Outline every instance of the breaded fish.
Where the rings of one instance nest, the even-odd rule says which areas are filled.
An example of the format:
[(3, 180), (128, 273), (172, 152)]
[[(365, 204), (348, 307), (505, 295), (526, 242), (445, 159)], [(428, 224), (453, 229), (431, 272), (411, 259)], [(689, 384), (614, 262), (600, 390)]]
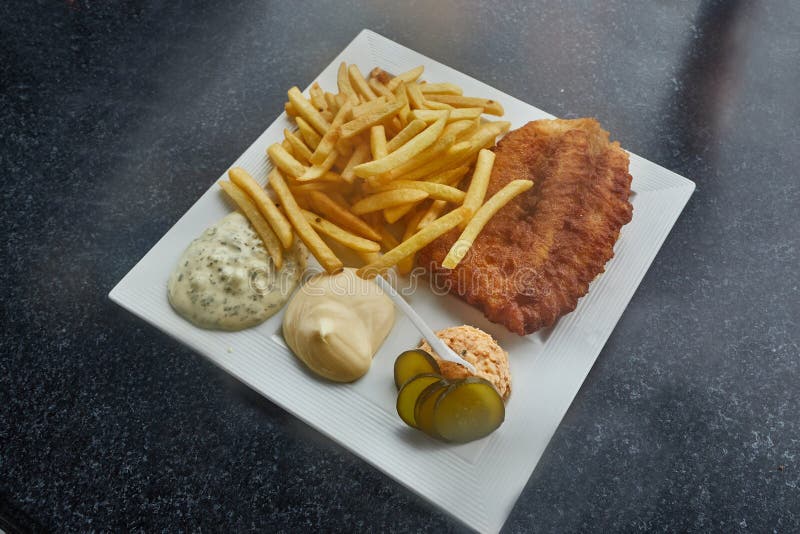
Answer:
[(593, 119), (555, 120), (534, 121), (508, 134), (495, 148), (496, 158), (487, 193), (487, 199), (513, 179), (531, 179), (535, 185), (499, 211), (480, 233), (466, 256), (454, 270), (442, 269), (441, 263), (460, 233), (456, 228), (424, 248), (418, 256), (418, 264), (428, 270), (434, 285), (458, 295), (481, 310), (491, 321), (503, 324), (511, 331), (523, 335), (554, 324), (559, 317), (574, 310), (580, 297), (586, 294), (590, 282), (605, 269), (622, 226), (631, 220), (629, 158), (617, 142), (609, 143), (609, 134)]

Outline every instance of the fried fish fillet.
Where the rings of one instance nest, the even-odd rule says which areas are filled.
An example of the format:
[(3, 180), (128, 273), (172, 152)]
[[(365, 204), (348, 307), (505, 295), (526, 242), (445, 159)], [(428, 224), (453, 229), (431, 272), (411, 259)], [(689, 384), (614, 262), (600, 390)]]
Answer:
[(480, 233), (466, 256), (454, 270), (441, 268), (441, 263), (460, 234), (458, 230), (451, 231), (429, 245), (418, 254), (418, 264), (429, 271), (434, 286), (454, 293), (483, 311), (487, 318), (522, 336), (554, 324), (558, 318), (574, 309), (594, 278), (604, 271), (606, 262), (613, 257), (613, 248), (622, 226), (631, 220), (629, 158), (617, 142), (609, 143), (609, 134), (593, 119), (555, 120), (534, 121), (508, 134), (496, 147), (496, 158), (487, 193), (487, 199), (513, 179), (531, 179), (535, 186), (500, 210)]

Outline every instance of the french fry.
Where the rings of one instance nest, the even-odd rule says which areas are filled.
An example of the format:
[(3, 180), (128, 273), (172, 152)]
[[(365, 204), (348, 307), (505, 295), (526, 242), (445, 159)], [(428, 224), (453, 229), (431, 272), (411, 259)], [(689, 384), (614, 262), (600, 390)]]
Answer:
[(324, 110), (319, 112), (321, 117), (327, 121), (329, 122), (333, 120), (334, 116), (334, 115), (331, 111), (327, 110)]
[(355, 177), (355, 174), (353, 170), (356, 166), (368, 160), (370, 155), (370, 145), (363, 143), (358, 145), (357, 145), (345, 167), (341, 173), (342, 178), (348, 183), (352, 183)]
[(279, 240), (284, 249), (288, 249), (291, 245), (293, 241), (293, 232), (289, 222), (276, 206), (274, 202), (267, 193), (252, 177), (246, 170), (240, 167), (233, 167), (228, 172), (231, 182), (248, 195), (266, 220)]
[(416, 81), (420, 77), (424, 70), (424, 66), (418, 66), (406, 72), (400, 74), (391, 79), (387, 84), (387, 88), (393, 92), (401, 83), (410, 83)]
[(330, 127), (330, 123), (321, 116), (318, 110), (314, 108), (310, 101), (306, 99), (297, 87), (292, 87), (287, 93), (289, 100), (296, 110), (298, 114), (314, 128), (320, 135), (324, 135)]
[(374, 100), (378, 97), (369, 86), (362, 74), (357, 65), (351, 64), (348, 68), (349, 75), (351, 84), (355, 91), (367, 100)]
[(377, 125), (370, 128), (370, 148), (373, 159), (379, 159), (384, 157), (388, 154), (387, 149), (387, 143), (384, 125)]
[(451, 83), (426, 83), (422, 84), (419, 84), (419, 88), (422, 94), (439, 94), (462, 95), (464, 91), (458, 86)]
[(445, 128), (448, 112), (444, 111), (439, 120), (428, 127), (422, 132), (390, 154), (382, 158), (356, 166), (353, 170), (357, 176), (366, 178), (380, 174), (386, 173), (402, 165), (435, 143)]
[(340, 127), (349, 117), (352, 107), (348, 101), (339, 109), (328, 130), (324, 134), (320, 142), (313, 153), (311, 158), (311, 162), (316, 165), (322, 164), (328, 157), (333, 150), (340, 135)]
[(337, 83), (340, 93), (344, 95), (347, 100), (354, 106), (358, 105), (360, 103), (360, 99), (350, 83), (347, 66), (345, 62), (342, 62), (339, 67), (337, 75)]
[(351, 209), (356, 215), (382, 210), (390, 207), (417, 202), (430, 196), (426, 192), (414, 189), (397, 189), (378, 193), (366, 197), (353, 204)]
[(335, 274), (343, 269), (343, 263), (335, 255), (306, 220), (297, 202), (293, 196), (280, 172), (275, 168), (269, 175), (268, 182), (275, 192), (282, 205), (287, 217), (295, 229), (298, 235), (318, 261), (329, 274)]
[(386, 146), (387, 153), (393, 152), (402, 146), (407, 142), (425, 129), (426, 123), (421, 120), (413, 120), (406, 125), (400, 132), (389, 140)]
[(354, 251), (365, 252), (376, 252), (380, 251), (380, 244), (376, 242), (368, 240), (351, 233), (318, 215), (306, 210), (302, 210), (304, 217), (313, 228), (321, 234), (326, 235), (335, 241)]
[(406, 83), (406, 91), (408, 98), (410, 106), (414, 109), (425, 109), (425, 99), (422, 94), (417, 83)]
[(335, 113), (341, 107), (339, 103), (336, 98), (335, 94), (329, 92), (325, 92), (324, 95), (329, 110), (333, 111)]
[(459, 225), (465, 216), (466, 211), (461, 206), (424, 227), (407, 240), (384, 254), (380, 259), (371, 264), (364, 266), (357, 271), (359, 277), (371, 279), (384, 269), (390, 267), (409, 255), (414, 254), (440, 236)]
[(457, 108), (480, 107), (484, 109), (484, 113), (500, 116), (504, 115), (504, 110), (501, 104), (495, 100), (472, 97), (467, 97), (458, 95), (440, 94), (429, 94), (426, 98), (432, 101), (444, 103)]
[(292, 146), (294, 157), (298, 159), (301, 163), (305, 162), (310, 164), (312, 153), (310, 149), (305, 144), (301, 139), (288, 129), (284, 129), (284, 137)]
[(407, 124), (409, 119), (409, 115), (411, 111), (404, 83), (400, 83), (393, 92), (397, 101), (402, 103), (402, 107), (400, 109), (398, 113), (398, 117), (403, 124)]
[(381, 96), (373, 100), (364, 102), (360, 104), (353, 107), (352, 110), (353, 117), (356, 118), (376, 109), (381, 105), (387, 103), (388, 101), (385, 96)]
[[(403, 236), (403, 241), (410, 239), (417, 231), (418, 224), (424, 214), (425, 210), (418, 210), (409, 217)], [(411, 253), (397, 263), (397, 270), (400, 275), (407, 275), (413, 268), (415, 256), (416, 253)]]
[(466, 193), (454, 187), (435, 182), (421, 181), (395, 180), (386, 185), (381, 187), (378, 191), (385, 191), (399, 189), (416, 189), (427, 192), (431, 199), (442, 200), (456, 204), (461, 204), (464, 200)]
[(470, 217), (474, 215), (483, 203), (484, 198), (487, 190), (490, 176), (495, 158), (495, 153), (486, 149), (481, 149), (478, 156), (472, 178), (464, 199), (462, 206), (467, 210)]
[(435, 200), (430, 206), (420, 219), (417, 225), (417, 229), (420, 229), (432, 222), (439, 217), (446, 207), (448, 202), (441, 200)]
[(389, 224), (393, 224), (405, 216), (418, 206), (421, 201), (416, 202), (390, 207), (383, 210), (383, 216), (385, 221)]
[(341, 126), (341, 137), (347, 139), (351, 138), (375, 125), (382, 123), (396, 113), (403, 105), (399, 102), (388, 102), (379, 106), (375, 109), (346, 123)]
[(382, 83), (378, 79), (370, 78), (367, 83), (377, 96), (385, 96), (388, 100), (394, 100), (395, 98), (392, 92)]
[(376, 67), (371, 70), (369, 75), (370, 79), (374, 79), (384, 85), (389, 84), (387, 83), (394, 77), (387, 72), (379, 67)]
[(462, 165), (462, 166), (447, 170), (440, 173), (434, 174), (424, 178), (426, 182), (439, 183), (452, 186), (457, 185), (469, 170), (469, 165)]
[(274, 143), (268, 147), (267, 152), (275, 166), (291, 176), (300, 176), (306, 172), (306, 167), (301, 164), (290, 154), (286, 150), (280, 143)]
[(318, 165), (313, 165), (305, 169), (305, 171), (302, 175), (297, 177), (297, 182), (306, 182), (319, 179), (329, 171), (333, 166), (338, 157), (338, 153), (333, 149), (322, 163)]
[(324, 92), (319, 85), (318, 82), (314, 82), (309, 90), (310, 98), (312, 104), (318, 111), (322, 112), (328, 110), (328, 105), (324, 95)]
[[(450, 123), (461, 120), (471, 120), (480, 117), (483, 112), (483, 108), (479, 107), (475, 107), (471, 108), (451, 108), (448, 121)], [(436, 112), (436, 110), (428, 109), (419, 109), (412, 111), (410, 117), (414, 119), (419, 119), (429, 123), (433, 122), (438, 119), (439, 116)]]
[(256, 206), (248, 196), (232, 182), (226, 181), (220, 181), (219, 185), (233, 201), (250, 222), (262, 241), (276, 268), (281, 269), (283, 261), (283, 254), (280, 241), (261, 214)]
[(286, 102), (284, 105), (284, 109), (287, 115), (291, 117), (296, 117), (297, 115), (297, 111), (291, 103), (292, 102)]
[(333, 196), (317, 192), (313, 192), (309, 194), (309, 199), (313, 210), (327, 218), (336, 224), (350, 231), (367, 239), (375, 241), (380, 240), (380, 235), (364, 221), (350, 211), (349, 207), (331, 198)]
[(395, 179), (417, 180), (431, 174), (448, 168), (463, 159), (468, 154), (469, 146), (458, 147), (454, 144), (455, 138), (451, 136), (443, 136), (433, 145), (418, 155), (402, 165), (379, 177), (381, 179), (376, 184), (383, 184)]
[(452, 246), (442, 263), (442, 267), (449, 269), (454, 269), (464, 257), (483, 228), (496, 213), (518, 195), (533, 187), (533, 181), (527, 180), (513, 180), (492, 196), (470, 219), (460, 236)]
[(318, 192), (322, 191), (327, 193), (331, 193), (338, 188), (337, 184), (329, 182), (315, 181), (311, 181), (297, 185), (293, 184), (289, 186), (293, 194), (298, 195), (306, 195), (312, 192)]
[(431, 110), (452, 110), (456, 108), (447, 104), (442, 103), (429, 100), (425, 99), (423, 102), (424, 109)]
[(315, 150), (321, 140), (321, 136), (301, 117), (297, 116), (295, 119), (298, 126), (298, 129), (304, 141), (310, 149)]

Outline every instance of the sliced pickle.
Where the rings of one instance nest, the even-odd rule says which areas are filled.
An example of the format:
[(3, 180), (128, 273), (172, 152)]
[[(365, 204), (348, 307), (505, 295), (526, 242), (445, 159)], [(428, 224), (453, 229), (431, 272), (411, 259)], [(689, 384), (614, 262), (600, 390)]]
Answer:
[[(456, 442), (469, 442), (486, 436), (498, 428), (504, 420), (505, 410), (502, 398), (491, 383), (481, 378), (475, 377), (470, 377), (454, 383), (445, 394), (437, 398), (433, 412), (432, 423), (436, 435), (447, 441)], [(426, 418), (425, 423), (429, 424)]]
[(415, 418), (414, 413), (417, 400), (422, 391), (432, 384), (437, 383), (443, 379), (439, 374), (423, 374), (415, 377), (405, 383), (399, 391), (396, 405), (398, 414), (405, 423), (416, 428)]
[(418, 397), (416, 403), (414, 414), (416, 427), (435, 439), (440, 437), (437, 432), (434, 425), (434, 412), (437, 401), (442, 395), (446, 393), (451, 386), (451, 382), (446, 379), (442, 378), (440, 380), (426, 387)]
[(413, 349), (401, 353), (397, 358), (394, 365), (394, 379), (398, 390), (409, 380), (420, 374), (439, 374), (440, 370), (436, 361), (431, 355), (424, 351), (419, 349)]

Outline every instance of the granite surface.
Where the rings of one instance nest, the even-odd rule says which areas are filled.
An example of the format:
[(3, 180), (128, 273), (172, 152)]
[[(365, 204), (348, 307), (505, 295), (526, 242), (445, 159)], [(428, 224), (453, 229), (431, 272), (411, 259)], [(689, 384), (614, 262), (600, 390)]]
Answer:
[(464, 531), (463, 526), (171, 339), (109, 302), (106, 294), (281, 110), (287, 86), (309, 82), (365, 26), (550, 112), (565, 117), (596, 116), (626, 148), (694, 180), (698, 188), (619, 323), (504, 526), (508, 532), (601, 531), (800, 532), (800, 339), (798, 317), (800, 118), (800, 5), (796, 1), (574, 2), (461, 3), (345, 2), (310, 3), (229, 1), (69, 2), (0, 2), (0, 168), (2, 172), (2, 328), (0, 344), (0, 528), (7, 530), (187, 530)]

